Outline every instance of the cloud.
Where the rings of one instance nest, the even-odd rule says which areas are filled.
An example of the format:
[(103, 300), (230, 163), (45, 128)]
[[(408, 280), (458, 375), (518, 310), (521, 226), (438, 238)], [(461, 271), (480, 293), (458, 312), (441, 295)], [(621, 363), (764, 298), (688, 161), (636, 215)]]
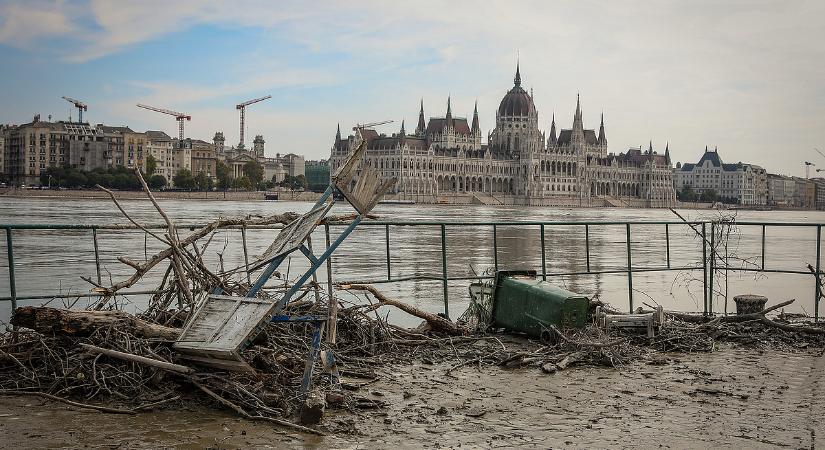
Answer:
[[(389, 119), (415, 121), (418, 99), (424, 96), (427, 115), (442, 115), (447, 94), (452, 94), (454, 110), (470, 115), (473, 101), (478, 98), (482, 128), (490, 130), (500, 98), (511, 85), (516, 52), (520, 52), (523, 83), (534, 90), (542, 127), (548, 127), (551, 113), (555, 111), (558, 127), (570, 127), (576, 92), (582, 92), (586, 126), (598, 126), (599, 113), (603, 108), (612, 152), (653, 139), (657, 148), (668, 140), (675, 160), (696, 160), (705, 145), (719, 145), (723, 157), (791, 170), (822, 137), (818, 126), (825, 120), (825, 46), (820, 44), (825, 22), (825, 2), (813, 1), (786, 2), (763, 0), (664, 2), (631, 0), (620, 2), (541, 1), (473, 2), (420, 0), (416, 2), (358, 1), (276, 2), (265, 1), (227, 2), (212, 0), (140, 1), (91, 0), (83, 2), (0, 3), (0, 43), (26, 49), (44, 50), (77, 64), (128, 52), (144, 43), (186, 36), (187, 31), (202, 26), (219, 35), (231, 36), (242, 29), (260, 31), (241, 54), (227, 54), (222, 65), (205, 69), (225, 72), (207, 81), (158, 76), (152, 79), (112, 81), (115, 92), (125, 83), (128, 93), (107, 102), (123, 105), (123, 121), (135, 115), (135, 101), (193, 111), (192, 132), (230, 131), (237, 118), (231, 102), (279, 89), (294, 102), (260, 104), (255, 113), (262, 132), (270, 138), (289, 134), (298, 144), (319, 155), (327, 151), (335, 123)], [(222, 102), (228, 105), (221, 114), (204, 112)], [(778, 144), (788, 151), (776, 152)]]
[(0, 43), (6, 44), (17, 47), (25, 47), (30, 46), (41, 39), (69, 35), (79, 31), (68, 14), (63, 2), (48, 3), (33, 1), (24, 3), (0, 3)]

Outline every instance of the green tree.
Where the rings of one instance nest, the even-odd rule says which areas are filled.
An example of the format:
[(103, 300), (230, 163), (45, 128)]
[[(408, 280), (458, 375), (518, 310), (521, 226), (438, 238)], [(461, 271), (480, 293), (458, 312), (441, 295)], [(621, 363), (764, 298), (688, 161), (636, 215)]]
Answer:
[(692, 202), (696, 201), (696, 194), (690, 185), (685, 185), (680, 192), (678, 192), (679, 201)]
[(706, 202), (715, 202), (718, 200), (718, 196), (715, 190), (711, 189), (707, 189), (702, 193), (701, 197), (701, 201)]
[(254, 186), (251, 180), (248, 177), (244, 176), (242, 177), (236, 178), (232, 180), (232, 188), (238, 189), (242, 189), (250, 191), (252, 190)]
[(173, 182), (175, 187), (181, 189), (191, 190), (196, 188), (196, 184), (195, 180), (192, 175), (190, 170), (186, 169), (180, 169), (177, 173), (173, 178)]
[(261, 164), (256, 161), (249, 161), (244, 165), (243, 170), (244, 175), (253, 183), (254, 186), (258, 186), (263, 179), (264, 173), (264, 168)]
[(149, 179), (147, 183), (151, 189), (160, 189), (166, 186), (167, 182), (166, 178), (161, 175), (152, 175)]
[(145, 173), (150, 179), (155, 173), (157, 166), (157, 162), (153, 155), (148, 155), (146, 158)]
[(209, 191), (213, 190), (214, 186), (214, 181), (203, 172), (199, 172), (195, 177), (195, 181), (197, 189), (201, 191)]
[(232, 185), (232, 178), (230, 174), (230, 169), (225, 163), (221, 161), (217, 161), (216, 166), (216, 176), (218, 180), (218, 188), (221, 190), (225, 190), (229, 189)]
[(132, 189), (132, 181), (128, 175), (123, 173), (118, 173), (113, 175), (112, 176), (111, 187), (120, 190), (127, 190)]
[(293, 189), (305, 189), (308, 187), (308, 183), (304, 175), (302, 174), (301, 174), (294, 177), (293, 178)]
[(83, 187), (87, 182), (87, 177), (85, 173), (81, 171), (75, 170), (70, 170), (65, 176), (63, 184), (69, 188), (76, 188)]

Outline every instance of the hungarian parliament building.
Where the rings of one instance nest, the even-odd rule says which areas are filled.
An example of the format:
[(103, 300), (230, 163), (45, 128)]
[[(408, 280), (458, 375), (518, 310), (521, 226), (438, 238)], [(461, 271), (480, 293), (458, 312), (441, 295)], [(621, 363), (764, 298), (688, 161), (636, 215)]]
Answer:
[(581, 105), (578, 99), (571, 129), (557, 130), (554, 116), (551, 122), (549, 135), (539, 129), (539, 119), (532, 95), (522, 88), (520, 72), (517, 66), (513, 86), (502, 99), (496, 113), (496, 125), (483, 144), (476, 103), (471, 123), (465, 118), (453, 116), (449, 97), (445, 116), (426, 119), (422, 100), (415, 131), (408, 133), (402, 120), (400, 131), (389, 136), (368, 128), (361, 129), (360, 138), (353, 135), (343, 138), (339, 127), (331, 151), (330, 172), (334, 173), (362, 138), (367, 144), (365, 162), (375, 168), (383, 178), (398, 177), (391, 199), (439, 203), (520, 204), (526, 205), (671, 207), (676, 203), (672, 166), (668, 147), (663, 153), (654, 151), (651, 143), (647, 149), (632, 148), (620, 154), (609, 153), (603, 117), (598, 131), (584, 128)]

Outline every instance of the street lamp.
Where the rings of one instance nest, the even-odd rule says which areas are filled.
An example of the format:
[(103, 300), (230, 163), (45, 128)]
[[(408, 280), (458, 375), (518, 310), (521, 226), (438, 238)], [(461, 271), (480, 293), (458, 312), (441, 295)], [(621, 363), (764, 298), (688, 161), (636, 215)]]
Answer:
[(48, 177), (48, 188), (51, 189), (51, 180), (53, 177), (53, 176), (49, 174)]

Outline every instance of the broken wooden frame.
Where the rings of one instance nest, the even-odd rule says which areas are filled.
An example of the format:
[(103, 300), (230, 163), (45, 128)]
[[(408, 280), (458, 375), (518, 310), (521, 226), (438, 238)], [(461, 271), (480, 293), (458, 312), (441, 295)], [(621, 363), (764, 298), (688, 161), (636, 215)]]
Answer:
[[(244, 297), (224, 296), (219, 291), (207, 297), (199, 306), (187, 322), (180, 336), (173, 347), (185, 357), (202, 364), (233, 370), (253, 370), (243, 361), (241, 353), (265, 327), (268, 322), (310, 322), (316, 326), (306, 365), (300, 394), (305, 395), (310, 387), (313, 368), (318, 355), (325, 317), (281, 315), (286, 305), (352, 232), (397, 180), (393, 177), (381, 183), (375, 170), (361, 162), (367, 147), (363, 140), (332, 178), (329, 186), (310, 211), (283, 228), (270, 246), (257, 261), (252, 264), (249, 272), (263, 269)], [(330, 244), (320, 257), (316, 257), (305, 243), (315, 228), (324, 218), (335, 202), (335, 192), (340, 193), (358, 212), (342, 233)], [(275, 301), (256, 298), (259, 292), (284, 260), (297, 249), (310, 261), (310, 267)], [(335, 300), (330, 299), (330, 307)]]

